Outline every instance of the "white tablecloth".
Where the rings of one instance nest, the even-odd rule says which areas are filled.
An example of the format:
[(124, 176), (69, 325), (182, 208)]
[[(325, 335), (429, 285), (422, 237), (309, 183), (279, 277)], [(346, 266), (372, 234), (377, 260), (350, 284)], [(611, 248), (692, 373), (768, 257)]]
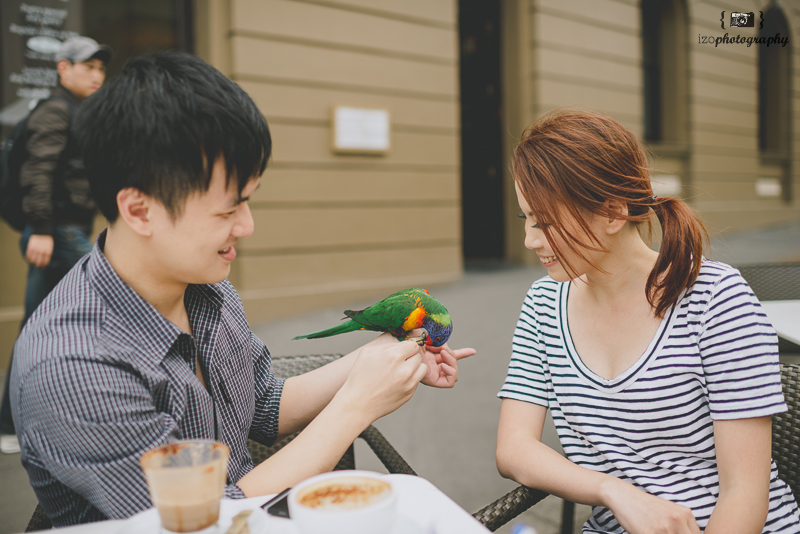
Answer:
[[(432, 484), (423, 478), (409, 475), (385, 475), (397, 492), (398, 500), (398, 513), (406, 523), (414, 526), (415, 534), (484, 534), (489, 531), (484, 526)], [(61, 534), (113, 534), (125, 527), (127, 520), (113, 520), (70, 527), (57, 530)], [(266, 532), (253, 532), (250, 534), (295, 534), (295, 530), (290, 520), (269, 516)], [(257, 508), (273, 496), (272, 495), (231, 501), (225, 506), (237, 506), (240, 511)]]
[(800, 344), (800, 300), (778, 300), (774, 301), (762, 301), (761, 304), (775, 330), (779, 336), (796, 344)]

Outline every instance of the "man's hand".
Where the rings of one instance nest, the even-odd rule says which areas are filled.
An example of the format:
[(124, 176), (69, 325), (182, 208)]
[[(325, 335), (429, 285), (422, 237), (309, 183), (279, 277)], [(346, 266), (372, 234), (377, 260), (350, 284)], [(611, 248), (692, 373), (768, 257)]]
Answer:
[(451, 349), (446, 343), (440, 347), (427, 346), (423, 346), (419, 349), (421, 354), (423, 363), (427, 366), (427, 372), (425, 376), (422, 380), (423, 384), (434, 387), (447, 388), (452, 388), (458, 380), (458, 360), (476, 354), (476, 350), (471, 348)]
[(40, 235), (32, 234), (29, 239), (26, 251), (26, 260), (38, 268), (44, 269), (50, 263), (54, 246), (53, 236), (49, 235)]
[(410, 399), (427, 371), (427, 367), (423, 364), (417, 346), (413, 341), (393, 342), (384, 339), (374, 343), (368, 344), (361, 348), (345, 382), (336, 396), (346, 400), (350, 406), (347, 410), (351, 413), (360, 412), (367, 417), (367, 425), (397, 409)]
[[(452, 388), (458, 380), (458, 365), (456, 361), (476, 354), (476, 350), (472, 348), (452, 349), (446, 344), (440, 347), (435, 347), (428, 345), (423, 345), (419, 349), (423, 364), (427, 366), (427, 372), (421, 382), (425, 385), (442, 388)], [(384, 333), (366, 345), (368, 346), (399, 342), (390, 334)], [(421, 335), (423, 329), (417, 329), (408, 333), (411, 338)]]

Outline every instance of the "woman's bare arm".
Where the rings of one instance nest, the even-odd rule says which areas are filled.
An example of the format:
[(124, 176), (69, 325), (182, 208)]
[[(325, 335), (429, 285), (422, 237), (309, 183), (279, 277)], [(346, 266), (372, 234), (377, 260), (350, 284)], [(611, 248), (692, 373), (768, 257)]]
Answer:
[(592, 505), (601, 505), (611, 509), (619, 523), (631, 534), (701, 534), (690, 509), (649, 494), (620, 479), (579, 466), (541, 442), (542, 431), (546, 413), (546, 407), (505, 398), (502, 403), (497, 444), (497, 467), (502, 476), (516, 480), (520, 484), (540, 489), (574, 502)]
[(769, 491), (771, 464), (771, 416), (766, 417), (714, 422), (714, 436), (719, 478), (719, 498), (705, 530), (705, 534), (756, 534), (762, 532), (769, 509)]

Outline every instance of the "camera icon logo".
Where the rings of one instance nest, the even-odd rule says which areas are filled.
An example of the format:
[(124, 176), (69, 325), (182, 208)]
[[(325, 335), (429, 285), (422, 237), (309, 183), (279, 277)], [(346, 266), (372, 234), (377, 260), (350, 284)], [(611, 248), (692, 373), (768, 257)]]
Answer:
[(744, 12), (731, 12), (730, 28), (739, 27), (754, 27), (754, 12), (742, 13)]

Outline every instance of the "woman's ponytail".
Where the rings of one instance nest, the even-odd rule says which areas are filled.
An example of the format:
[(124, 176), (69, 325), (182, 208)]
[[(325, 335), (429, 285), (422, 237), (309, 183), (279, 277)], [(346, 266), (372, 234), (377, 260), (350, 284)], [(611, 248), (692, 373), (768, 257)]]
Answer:
[(662, 317), (668, 309), (676, 304), (684, 291), (696, 281), (701, 267), (701, 262), (708, 245), (708, 234), (703, 224), (690, 206), (680, 199), (667, 197), (654, 197), (652, 207), (661, 226), (662, 237), (657, 260), (648, 278), (646, 285), (647, 300), (654, 309), (655, 317)]

